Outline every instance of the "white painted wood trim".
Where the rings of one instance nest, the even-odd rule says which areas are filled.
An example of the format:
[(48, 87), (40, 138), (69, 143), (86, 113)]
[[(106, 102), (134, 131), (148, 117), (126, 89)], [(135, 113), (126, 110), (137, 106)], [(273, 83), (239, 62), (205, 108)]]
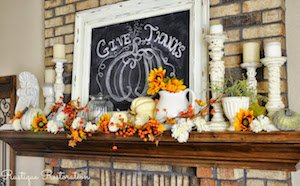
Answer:
[(91, 41), (91, 34), (93, 28), (105, 26), (134, 20), (177, 12), (186, 10), (190, 10), (190, 77), (190, 83), (189, 87), (194, 91), (197, 99), (205, 100), (206, 93), (204, 91), (207, 87), (208, 73), (207, 66), (208, 62), (207, 57), (207, 45), (203, 38), (208, 29), (209, 19), (209, 0), (151, 0), (131, 0), (79, 12), (76, 13), (74, 48), (73, 73), (72, 84), (72, 99), (76, 99), (80, 96), (83, 106), (88, 102), (90, 77)]

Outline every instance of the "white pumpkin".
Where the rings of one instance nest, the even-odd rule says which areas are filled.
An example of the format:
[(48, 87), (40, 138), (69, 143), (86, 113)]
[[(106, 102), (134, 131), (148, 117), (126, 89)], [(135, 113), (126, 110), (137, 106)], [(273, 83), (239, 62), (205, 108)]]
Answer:
[(21, 121), (21, 125), (24, 130), (30, 130), (32, 128), (31, 123), (32, 125), (35, 116), (37, 116), (38, 112), (41, 116), (43, 113), (43, 112), (40, 108), (30, 107), (24, 115), (22, 116)]
[(152, 98), (148, 97), (140, 97), (135, 99), (134, 99), (131, 104), (131, 107), (130, 107), (133, 112), (137, 114), (145, 114), (149, 115), (150, 118), (154, 118), (154, 112), (156, 107), (156, 103), (155, 102)]
[(132, 111), (137, 114), (147, 114), (150, 118), (154, 118), (154, 113), (156, 106), (156, 104), (154, 100), (148, 97), (141, 97), (139, 98), (135, 98), (137, 99), (133, 100), (131, 107)]
[(132, 107), (130, 107), (133, 112), (135, 112), (137, 105), (144, 103), (142, 102), (153, 101), (153, 99), (149, 97), (139, 97), (137, 98), (136, 98), (132, 101), (131, 106)]

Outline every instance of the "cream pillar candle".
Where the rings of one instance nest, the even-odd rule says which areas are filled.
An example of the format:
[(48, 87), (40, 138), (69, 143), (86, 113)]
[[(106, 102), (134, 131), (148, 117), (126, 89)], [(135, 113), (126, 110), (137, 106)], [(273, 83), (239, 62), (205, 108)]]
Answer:
[(54, 44), (53, 49), (53, 58), (56, 59), (65, 59), (65, 45), (63, 44)]
[(221, 24), (217, 24), (219, 25), (212, 25), (210, 28), (210, 34), (223, 34), (223, 25)]
[(282, 57), (281, 44), (280, 42), (271, 42), (267, 43), (264, 49), (265, 55), (265, 57)]
[(54, 83), (55, 82), (56, 74), (54, 69), (46, 69), (45, 72), (45, 83)]
[(256, 62), (259, 63), (260, 61), (260, 47), (259, 43), (255, 42), (246, 42), (248, 43), (244, 43), (243, 48), (243, 62), (246, 63)]

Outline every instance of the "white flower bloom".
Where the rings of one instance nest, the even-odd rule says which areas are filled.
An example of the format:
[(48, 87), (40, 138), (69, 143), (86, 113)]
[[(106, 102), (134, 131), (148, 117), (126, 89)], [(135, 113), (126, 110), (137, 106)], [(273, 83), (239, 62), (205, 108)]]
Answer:
[(98, 125), (91, 123), (93, 122), (88, 122), (85, 128), (86, 132), (94, 132), (98, 130), (99, 126), (96, 126)]
[(77, 117), (74, 121), (73, 119), (72, 128), (75, 129), (76, 129), (80, 127), (81, 118), (79, 117)]
[(186, 126), (178, 124), (177, 124), (173, 125), (173, 126), (171, 130), (172, 132), (172, 137), (173, 137), (178, 140), (179, 144), (180, 143), (188, 142), (187, 141), (189, 138), (189, 133), (186, 129)]
[(15, 131), (21, 131), (22, 129), (21, 124), (21, 120), (19, 119), (15, 119), (13, 123), (12, 122), (12, 126), (13, 126)]
[(63, 113), (65, 112), (61, 112), (57, 115), (56, 119), (59, 121), (65, 121), (66, 117), (67, 119), (67, 114)]
[(137, 116), (129, 116), (129, 123), (135, 123), (136, 117)]
[(193, 120), (194, 124), (196, 127), (198, 132), (206, 131), (210, 131), (210, 129), (205, 120), (205, 119), (198, 117)]
[(126, 124), (128, 120), (127, 113), (128, 112), (123, 112), (125, 111), (121, 112), (116, 112), (111, 116), (113, 117), (117, 117), (121, 119), (123, 119), (123, 120)]
[(256, 133), (263, 131), (263, 129), (260, 123), (261, 122), (257, 120), (259, 119), (256, 119), (252, 121), (250, 125), (252, 131)]
[(147, 114), (137, 114), (135, 122), (135, 125), (139, 126), (143, 126), (144, 124), (148, 123), (149, 119), (149, 115)]
[(59, 131), (59, 124), (56, 122), (52, 120), (50, 120), (47, 125), (47, 131), (55, 134)]
[(111, 117), (110, 121), (108, 125), (108, 130), (111, 132), (116, 132), (120, 129), (117, 127), (117, 124), (121, 125), (121, 122), (118, 117)]
[(189, 119), (182, 118), (178, 120), (178, 125), (181, 125), (182, 129), (183, 128), (188, 132), (190, 132), (191, 131), (193, 126), (194, 126), (194, 123)]
[(263, 131), (263, 130), (269, 132), (271, 131), (273, 127), (268, 117), (263, 115), (261, 115), (256, 118), (258, 119), (253, 120), (250, 125), (252, 131), (256, 133)]

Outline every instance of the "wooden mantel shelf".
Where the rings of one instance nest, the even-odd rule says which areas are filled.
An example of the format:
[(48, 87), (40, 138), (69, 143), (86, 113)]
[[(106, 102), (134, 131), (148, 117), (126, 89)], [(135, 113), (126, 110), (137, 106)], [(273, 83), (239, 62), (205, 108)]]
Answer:
[[(169, 133), (165, 133), (160, 139), (158, 147), (152, 142), (145, 142), (137, 136), (133, 136), (125, 138), (111, 134), (96, 133), (91, 137), (79, 144), (74, 148), (68, 146), (67, 132), (61, 132), (55, 135), (45, 132), (40, 132), (36, 133), (32, 132), (0, 131), (0, 140), (4, 140), (16, 151), (17, 155), (21, 155), (76, 159), (86, 159), (106, 161), (113, 161), (137, 163), (164, 164), (182, 166), (188, 166), (195, 167), (199, 166), (220, 167), (236, 168), (255, 169), (294, 171), (300, 158), (300, 132), (262, 132), (257, 134), (252, 132), (205, 132), (203, 133), (191, 132), (188, 143), (181, 144), (172, 138)], [(114, 145), (118, 146), (118, 150), (113, 152), (112, 148)]]

